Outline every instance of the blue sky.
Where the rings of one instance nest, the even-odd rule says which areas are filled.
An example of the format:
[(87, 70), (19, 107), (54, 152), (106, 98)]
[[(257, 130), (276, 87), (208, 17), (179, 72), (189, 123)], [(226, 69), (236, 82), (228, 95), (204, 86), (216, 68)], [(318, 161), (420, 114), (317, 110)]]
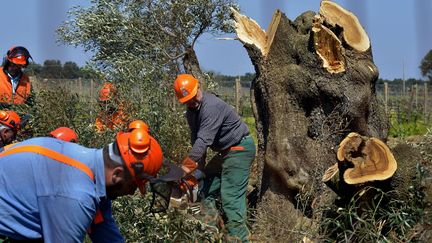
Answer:
[[(432, 47), (432, 0), (334, 0), (339, 4), (357, 15), (369, 36), (372, 46), (374, 61), (380, 71), (380, 77), (385, 79), (404, 78), (422, 78), (418, 67), (421, 60)], [(83, 66), (92, 55), (74, 47), (64, 46), (59, 46), (56, 42), (55, 30), (67, 17), (66, 11), (73, 5), (88, 5), (90, 0), (2, 0), (2, 7), (3, 28), (0, 37), (0, 53), (4, 54), (11, 45), (22, 45), (27, 47), (38, 64), (47, 59), (58, 59), (62, 61), (73, 61)], [(207, 35), (199, 39), (196, 48), (197, 54), (202, 67), (207, 70), (214, 70), (223, 74), (240, 75), (249, 72), (254, 72), (250, 59), (239, 41), (218, 40), (212, 36)], [(238, 0), (242, 13), (256, 20), (263, 29), (267, 29), (269, 22), (274, 11), (279, 8), (292, 20), (306, 10), (318, 11), (320, 0)], [(224, 37), (233, 37), (233, 35), (228, 35)]]

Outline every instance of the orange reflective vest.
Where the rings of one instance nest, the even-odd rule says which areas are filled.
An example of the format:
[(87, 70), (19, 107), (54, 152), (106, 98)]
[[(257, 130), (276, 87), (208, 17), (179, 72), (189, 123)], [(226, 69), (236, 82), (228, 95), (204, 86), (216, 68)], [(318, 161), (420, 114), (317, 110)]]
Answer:
[(118, 110), (114, 113), (112, 115), (104, 114), (103, 112), (99, 113), (98, 117), (96, 119), (95, 123), (96, 129), (98, 132), (102, 132), (107, 128), (112, 130), (118, 127), (121, 127), (126, 121), (126, 117), (121, 106), (119, 106)]
[(0, 153), (0, 157), (11, 154), (17, 153), (21, 153), (26, 152), (39, 154), (59, 162), (76, 168), (87, 174), (90, 178), (90, 179), (94, 181), (94, 175), (92, 170), (86, 165), (81, 162), (57, 152), (47, 148), (41, 146), (35, 145), (24, 145), (20, 146), (12, 147), (5, 147), (4, 152)]
[(29, 77), (25, 74), (22, 75), (21, 80), (20, 80), (16, 89), (15, 93), (13, 93), (12, 88), (12, 84), (9, 78), (5, 72), (3, 71), (3, 67), (0, 67), (0, 103), (17, 104), (24, 104), (29, 96), (30, 96), (30, 92), (31, 88)]

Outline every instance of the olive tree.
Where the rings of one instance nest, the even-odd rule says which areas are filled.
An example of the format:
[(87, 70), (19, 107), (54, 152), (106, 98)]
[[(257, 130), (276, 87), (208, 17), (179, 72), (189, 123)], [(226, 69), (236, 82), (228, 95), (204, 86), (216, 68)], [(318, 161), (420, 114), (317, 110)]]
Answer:
[(90, 7), (74, 7), (69, 13), (69, 18), (58, 30), (60, 42), (75, 46), (79, 46), (92, 55), (89, 65), (100, 73), (102, 77), (118, 83), (120, 87), (122, 99), (130, 104), (130, 112), (134, 118), (140, 118), (146, 120), (159, 139), (166, 148), (178, 147), (178, 143), (187, 144), (187, 130), (181, 112), (176, 105), (176, 101), (172, 91), (172, 83), (177, 73), (182, 72), (191, 73), (205, 84), (205, 76), (202, 72), (194, 48), (197, 39), (205, 33), (216, 35), (226, 32), (233, 31), (229, 21), (229, 7), (236, 7), (232, 0), (164, 0), (160, 1), (150, 0), (92, 0)]
[[(92, 56), (87, 66), (96, 71), (100, 77), (101, 81), (108, 80), (116, 84), (120, 100), (123, 102), (130, 120), (141, 118), (149, 124), (151, 134), (157, 138), (164, 150), (164, 156), (178, 161), (186, 154), (189, 144), (188, 130), (183, 114), (172, 90), (172, 83), (176, 75), (181, 72), (191, 73), (203, 82), (207, 81), (200, 68), (194, 48), (197, 39), (205, 33), (216, 35), (232, 30), (229, 21), (229, 7), (236, 7), (232, 0), (92, 0), (89, 7), (75, 7), (70, 10), (68, 20), (58, 28), (59, 41), (64, 44), (81, 47)], [(112, 204), (122, 232), (130, 242), (152, 242), (164, 240), (181, 241), (213, 241), (205, 229), (194, 223), (181, 223), (182, 217), (170, 217), (162, 219), (149, 218), (146, 210), (148, 201), (143, 202), (137, 196), (130, 200), (119, 200)], [(112, 140), (114, 130), (101, 135), (91, 132), (90, 126), (84, 126), (80, 129), (86, 138), (80, 138), (80, 143), (95, 147)], [(92, 106), (88, 104), (87, 108), (91, 110)]]

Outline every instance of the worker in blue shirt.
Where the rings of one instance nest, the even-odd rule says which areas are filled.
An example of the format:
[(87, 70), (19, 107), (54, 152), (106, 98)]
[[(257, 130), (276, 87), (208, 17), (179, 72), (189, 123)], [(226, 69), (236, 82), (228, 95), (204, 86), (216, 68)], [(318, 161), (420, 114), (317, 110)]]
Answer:
[[(52, 242), (83, 242), (85, 235), (95, 218), (98, 210), (109, 213), (103, 216), (106, 222), (99, 227), (92, 228), (91, 238), (93, 242), (124, 242), (123, 238), (113, 237), (112, 227), (115, 222), (110, 213), (103, 207), (111, 207), (109, 202), (120, 196), (133, 194), (139, 188), (141, 193), (145, 193), (144, 185), (148, 178), (156, 176), (162, 165), (162, 152), (158, 143), (144, 129), (136, 129), (131, 132), (119, 132), (116, 136), (116, 140), (102, 149), (93, 149), (51, 138), (34, 138), (12, 145), (0, 154), (0, 239), (21, 240), (42, 240), (47, 243)], [(149, 136), (152, 142), (150, 147)]]
[[(99, 241), (102, 239), (108, 239), (112, 242), (124, 242), (124, 239), (112, 215), (112, 205), (111, 200), (105, 199), (101, 199), (98, 209), (91, 225), (87, 232), (94, 243)], [(68, 142), (78, 142), (78, 134), (73, 130), (67, 127), (60, 127), (50, 132), (49, 136)]]

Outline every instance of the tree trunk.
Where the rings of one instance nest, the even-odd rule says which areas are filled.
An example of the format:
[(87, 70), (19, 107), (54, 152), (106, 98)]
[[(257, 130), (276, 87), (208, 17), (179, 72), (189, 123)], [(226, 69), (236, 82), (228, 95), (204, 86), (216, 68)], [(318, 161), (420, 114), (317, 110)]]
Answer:
[[(385, 141), (388, 130), (388, 120), (381, 104), (376, 97), (375, 86), (379, 73), (373, 62), (369, 39), (355, 16), (332, 2), (322, 1), (320, 14), (309, 11), (302, 14), (293, 22), (277, 9), (267, 32), (261, 29), (255, 21), (233, 10), (237, 35), (249, 54), (256, 72), (256, 78), (252, 81), (251, 95), (252, 105), (257, 125), (258, 139), (258, 168), (262, 168), (261, 195), (267, 190), (282, 193), (293, 198), (302, 189), (310, 187), (316, 178), (320, 179), (326, 169), (336, 162), (336, 152), (338, 145), (349, 132), (356, 132), (365, 136), (376, 137)], [(334, 14), (341, 18), (333, 18)]]
[(206, 80), (202, 71), (200, 67), (198, 59), (196, 55), (195, 51), (192, 46), (188, 46), (190, 47), (186, 48), (186, 53), (184, 57), (183, 58), (183, 65), (186, 73), (191, 74), (200, 81), (201, 88), (202, 87), (205, 91), (206, 87)]

